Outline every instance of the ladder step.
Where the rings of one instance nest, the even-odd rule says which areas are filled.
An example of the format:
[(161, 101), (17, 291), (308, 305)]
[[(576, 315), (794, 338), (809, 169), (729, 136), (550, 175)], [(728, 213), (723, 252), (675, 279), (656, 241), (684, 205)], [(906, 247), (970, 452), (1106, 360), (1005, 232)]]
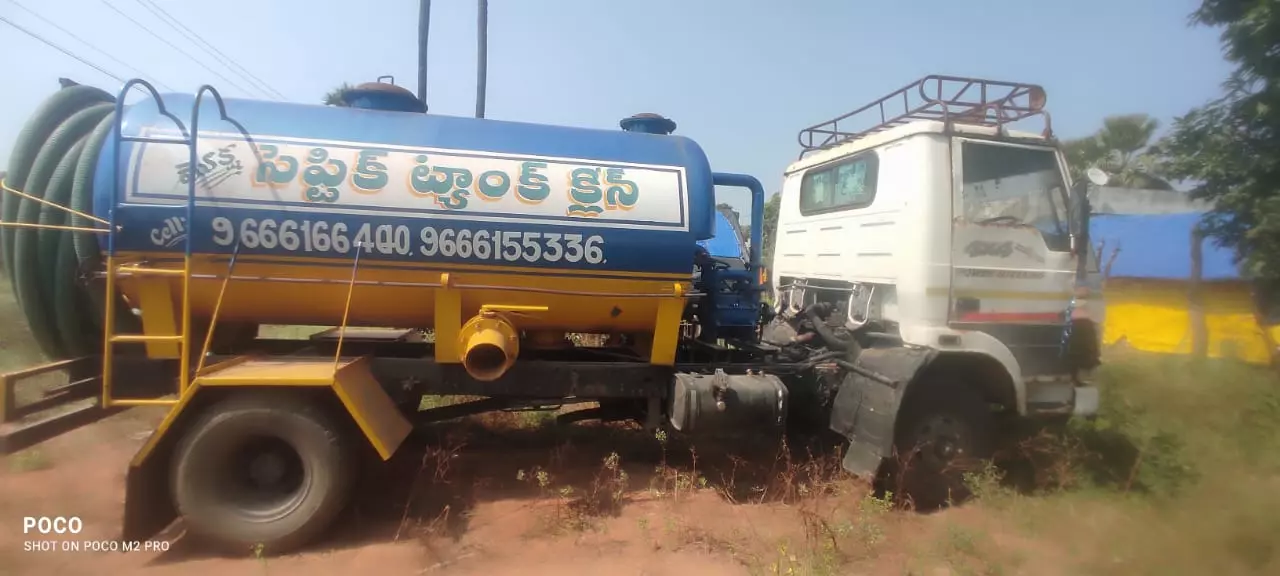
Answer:
[(117, 268), (117, 273), (125, 273), (142, 276), (162, 276), (179, 277), (183, 276), (185, 272), (181, 269), (159, 268), (150, 268), (134, 266), (121, 266)]
[(151, 342), (174, 343), (180, 343), (184, 340), (184, 336), (180, 335), (155, 335), (133, 334), (119, 334), (110, 336), (110, 341), (114, 343), (147, 343)]
[(110, 407), (133, 407), (156, 406), (170, 406), (175, 405), (179, 400), (175, 398), (110, 398), (108, 403)]
[(182, 138), (164, 137), (127, 136), (122, 135), (119, 140), (133, 142), (159, 144), (168, 144), (189, 145), (190, 141)]

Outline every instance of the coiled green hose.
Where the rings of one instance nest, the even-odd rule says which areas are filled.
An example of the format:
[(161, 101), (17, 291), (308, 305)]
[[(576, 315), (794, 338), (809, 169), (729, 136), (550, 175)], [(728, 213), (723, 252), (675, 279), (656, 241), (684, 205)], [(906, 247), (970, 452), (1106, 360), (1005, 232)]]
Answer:
[[(102, 269), (98, 233), (36, 227), (0, 227), (0, 254), (17, 300), (42, 351), (51, 361), (99, 353), (102, 333), (102, 313), (105, 294), (101, 282), (90, 281), (92, 273)], [(40, 199), (86, 213), (92, 213), (94, 175), (98, 157), (114, 126), (114, 97), (100, 89), (79, 85), (62, 89), (46, 100), (22, 129), (12, 154), (5, 183), (8, 187)], [(4, 221), (47, 226), (95, 227), (95, 223), (61, 209), (6, 192), (0, 195), (0, 216)], [(129, 331), (138, 321), (128, 313), (119, 315), (122, 331)]]

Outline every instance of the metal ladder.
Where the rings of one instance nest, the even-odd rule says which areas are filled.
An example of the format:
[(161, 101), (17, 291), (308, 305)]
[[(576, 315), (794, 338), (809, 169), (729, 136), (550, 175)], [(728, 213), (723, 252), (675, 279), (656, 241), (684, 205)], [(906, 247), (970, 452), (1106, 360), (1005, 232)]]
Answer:
[[(180, 362), (177, 384), (178, 397), (184, 395), (192, 381), (191, 358), (191, 286), (194, 235), (191, 231), (196, 201), (196, 187), (200, 176), (198, 172), (198, 129), (200, 108), (203, 96), (207, 93), (213, 97), (224, 120), (226, 113), (222, 97), (212, 86), (204, 85), (197, 91), (192, 107), (189, 132), (179, 119), (166, 110), (162, 99), (152, 84), (140, 79), (133, 79), (125, 84), (116, 100), (113, 133), (113, 168), (119, 170), (122, 144), (126, 142), (185, 145), (188, 149), (188, 191), (186, 204), (167, 207), (184, 209), (188, 232), (184, 241), (184, 253), (182, 269), (158, 268), (135, 264), (119, 265), (116, 259), (116, 235), (119, 229), (116, 223), (116, 212), (121, 202), (120, 190), (122, 175), (117, 173), (114, 179), (108, 217), (109, 225), (105, 277), (105, 298), (102, 370), (102, 408), (141, 406), (171, 406), (179, 401), (175, 398), (116, 398), (112, 396), (114, 375), (114, 348), (117, 343), (177, 343)], [(121, 272), (134, 276), (181, 277), (180, 327), (177, 335), (119, 334), (115, 332), (117, 279)], [(134, 136), (123, 136), (124, 98), (134, 86), (142, 86), (156, 103), (159, 114), (170, 119), (182, 134), (182, 138)], [(203, 367), (203, 359), (211, 341), (217, 314), (239, 251), (238, 244), (231, 258), (227, 275), (224, 279), (199, 365)]]

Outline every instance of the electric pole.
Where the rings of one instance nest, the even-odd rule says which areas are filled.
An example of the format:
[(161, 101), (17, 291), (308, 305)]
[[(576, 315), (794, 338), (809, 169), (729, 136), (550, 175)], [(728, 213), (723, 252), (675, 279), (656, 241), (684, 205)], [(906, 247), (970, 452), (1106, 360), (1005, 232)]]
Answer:
[(431, 3), (431, 0), (420, 0), (418, 47), (418, 73), (417, 96), (426, 109), (426, 93), (428, 64), (427, 60), (428, 52), (428, 43)]
[(485, 112), (486, 86), (487, 80), (487, 33), (488, 11), (488, 0), (478, 0), (477, 41), (477, 75), (476, 118), (484, 118)]

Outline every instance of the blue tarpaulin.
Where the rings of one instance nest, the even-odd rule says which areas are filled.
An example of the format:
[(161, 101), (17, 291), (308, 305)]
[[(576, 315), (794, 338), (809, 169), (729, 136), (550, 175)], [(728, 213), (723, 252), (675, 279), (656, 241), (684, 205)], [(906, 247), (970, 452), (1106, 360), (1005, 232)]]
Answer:
[(729, 219), (728, 215), (722, 210), (717, 210), (715, 222), (714, 237), (708, 240), (697, 241), (699, 245), (706, 249), (711, 256), (725, 258), (744, 258), (743, 245), (738, 236), (738, 229)]
[[(1095, 248), (1103, 245), (1102, 265), (1106, 265), (1114, 249), (1118, 247), (1120, 251), (1112, 265), (1110, 278), (1136, 278), (1178, 280), (1191, 279), (1191, 237), (1193, 229), (1204, 216), (1200, 212), (1176, 214), (1127, 215), (1093, 215), (1090, 220), (1090, 239)], [(1242, 278), (1232, 250), (1219, 246), (1215, 239), (1205, 239), (1202, 248), (1202, 280), (1234, 280)]]

